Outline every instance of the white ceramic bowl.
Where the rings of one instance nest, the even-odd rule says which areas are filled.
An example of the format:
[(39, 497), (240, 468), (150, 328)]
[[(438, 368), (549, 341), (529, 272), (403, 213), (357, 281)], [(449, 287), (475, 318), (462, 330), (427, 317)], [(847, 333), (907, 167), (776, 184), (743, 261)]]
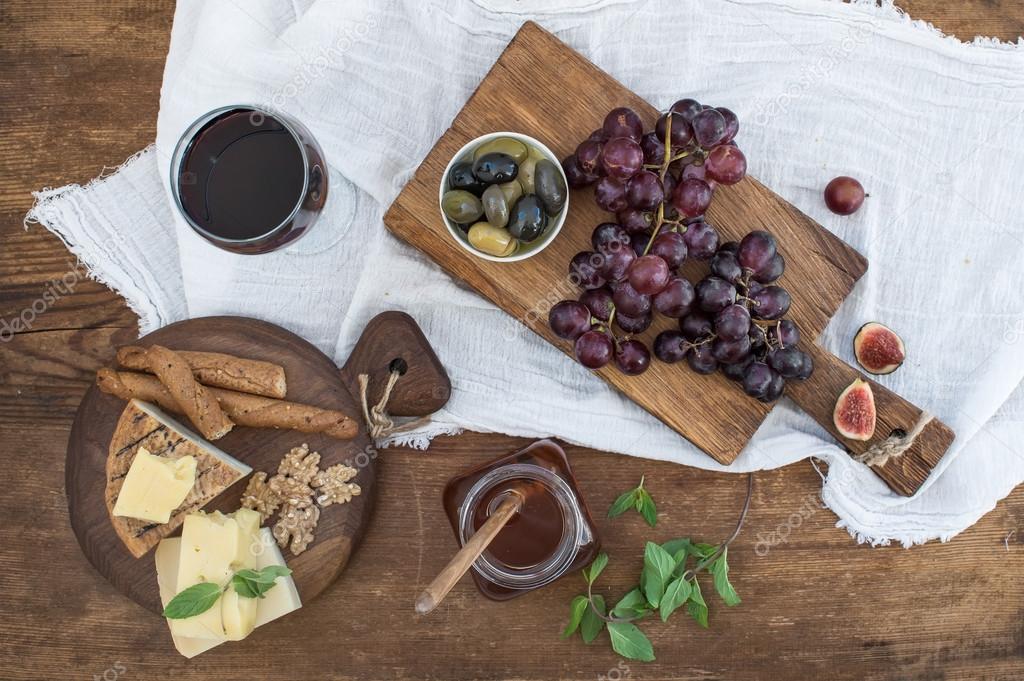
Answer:
[(475, 256), (492, 262), (515, 262), (524, 260), (540, 252), (552, 242), (563, 226), (569, 207), (568, 189), (565, 204), (559, 214), (549, 219), (548, 227), (539, 238), (529, 243), (520, 242), (513, 254), (503, 257), (495, 256), (479, 251), (470, 244), (467, 235), (459, 229), (457, 225), (445, 215), (441, 209), (443, 196), (448, 190), (448, 176), (454, 164), (462, 160), (472, 160), (472, 153), (480, 145), (500, 137), (509, 137), (520, 141), (540, 151), (544, 157), (554, 163), (562, 177), (567, 188), (569, 186), (559, 159), (541, 142), (529, 136), (513, 132), (495, 132), (478, 137), (462, 147), (449, 162), (442, 176), (439, 191), (439, 212), (453, 240), (460, 246)]

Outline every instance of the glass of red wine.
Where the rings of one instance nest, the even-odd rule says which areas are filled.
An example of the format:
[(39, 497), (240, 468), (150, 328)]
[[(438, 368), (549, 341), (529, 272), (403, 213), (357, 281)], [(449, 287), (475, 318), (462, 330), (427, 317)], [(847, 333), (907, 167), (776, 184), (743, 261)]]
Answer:
[(310, 229), (322, 210), (328, 193), (328, 173), (322, 150), (306, 127), (289, 116), (248, 105), (230, 105), (209, 112), (191, 124), (177, 143), (171, 164), (170, 177), (172, 192), (178, 209), (195, 232), (216, 246), (235, 253), (248, 254), (268, 253), (293, 243)]

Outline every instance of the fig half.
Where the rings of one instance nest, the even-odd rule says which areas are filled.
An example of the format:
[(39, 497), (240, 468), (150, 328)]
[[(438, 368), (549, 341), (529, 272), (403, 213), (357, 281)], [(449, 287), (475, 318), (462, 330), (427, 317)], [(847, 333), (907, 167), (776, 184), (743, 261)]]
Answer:
[(901, 338), (893, 331), (880, 323), (870, 322), (861, 327), (854, 338), (854, 351), (857, 362), (869, 373), (877, 375), (889, 374), (899, 368), (905, 359), (905, 347)]
[(834, 409), (833, 418), (836, 428), (843, 437), (853, 440), (867, 441), (873, 436), (876, 425), (876, 409), (873, 394), (870, 383), (858, 378), (839, 395)]

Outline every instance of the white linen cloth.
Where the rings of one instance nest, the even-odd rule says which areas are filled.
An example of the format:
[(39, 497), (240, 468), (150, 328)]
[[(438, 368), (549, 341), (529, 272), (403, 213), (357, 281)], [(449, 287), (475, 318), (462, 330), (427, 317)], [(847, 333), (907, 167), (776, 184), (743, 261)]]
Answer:
[[(145, 333), (179, 318), (238, 313), (282, 324), (342, 361), (368, 319), (384, 309), (405, 309), (418, 320), (451, 374), (455, 394), (433, 423), (402, 440), (424, 446), (432, 436), (468, 429), (535, 437), (554, 435), (587, 446), (713, 469), (721, 466), (594, 376), (386, 232), (380, 217), (525, 19), (534, 19), (659, 108), (685, 95), (737, 111), (750, 173), (865, 254), (872, 265), (820, 340), (826, 348), (851, 362), (851, 336), (864, 321), (879, 320), (902, 333), (910, 355), (904, 367), (879, 381), (942, 419), (957, 432), (957, 440), (923, 490), (911, 501), (893, 494), (876, 475), (844, 453), (820, 427), (785, 400), (777, 406), (730, 471), (772, 468), (813, 456), (829, 463), (822, 498), (859, 541), (915, 543), (954, 536), (987, 512), (1024, 478), (1024, 295), (1024, 223), (1019, 204), (1024, 191), (1024, 47), (981, 38), (966, 45), (904, 15), (886, 0), (847, 5), (819, 0), (575, 0), (559, 3), (536, 0), (391, 0), (183, 0), (178, 3), (165, 72), (156, 142), (111, 175), (85, 186), (43, 191), (28, 218), (57, 233), (94, 275), (126, 297)], [(290, 113), (310, 128), (324, 149), (332, 178), (327, 210), (309, 236), (285, 251), (257, 257), (226, 254), (196, 237), (175, 213), (166, 190), (172, 149), (185, 126), (209, 109), (246, 101)], [(829, 179), (842, 173), (860, 178), (871, 195), (854, 217), (835, 217), (824, 207), (820, 192)], [(596, 128), (605, 111), (592, 112)]]

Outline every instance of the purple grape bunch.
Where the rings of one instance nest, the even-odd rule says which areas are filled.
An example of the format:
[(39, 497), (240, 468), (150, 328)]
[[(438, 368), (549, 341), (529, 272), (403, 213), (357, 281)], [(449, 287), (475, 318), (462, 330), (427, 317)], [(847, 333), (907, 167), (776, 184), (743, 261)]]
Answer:
[(707, 260), (714, 255), (719, 239), (717, 230), (703, 218), (717, 185), (737, 183), (745, 175), (746, 160), (734, 141), (739, 122), (729, 109), (704, 106), (684, 98), (659, 117), (652, 131), (645, 132), (640, 116), (625, 106), (610, 111), (601, 125), (562, 162), (570, 185), (576, 189), (593, 186), (594, 200), (600, 208), (615, 214), (614, 221), (601, 222), (592, 233), (591, 248), (574, 255), (569, 268), (570, 279), (584, 291), (578, 301), (561, 301), (550, 310), (549, 324), (556, 335), (574, 342), (576, 358), (587, 368), (598, 369), (612, 362), (625, 374), (636, 375), (649, 368), (651, 353), (646, 344), (632, 337), (651, 326), (655, 312), (678, 320), (690, 312), (695, 300), (694, 286), (678, 272), (688, 257)]
[(764, 231), (753, 231), (740, 241), (721, 244), (710, 261), (710, 273), (694, 287), (695, 300), (690, 313), (679, 320), (679, 330), (664, 331), (654, 340), (655, 356), (665, 363), (675, 363), (685, 359), (695, 372), (705, 374), (719, 370), (730, 379), (739, 383), (746, 394), (764, 402), (772, 402), (782, 396), (787, 380), (806, 380), (814, 370), (812, 356), (798, 349), (800, 334), (796, 324), (785, 317), (791, 306), (791, 296), (783, 287), (775, 283), (785, 270), (785, 262), (772, 235)]
[[(767, 232), (753, 232), (738, 243), (721, 244), (718, 232), (705, 215), (718, 186), (736, 184), (746, 175), (746, 159), (734, 140), (740, 127), (736, 115), (727, 108), (703, 105), (692, 99), (681, 99), (657, 119), (653, 130), (645, 132), (640, 115), (625, 106), (609, 111), (602, 125), (561, 162), (572, 189), (592, 187), (595, 204), (615, 217), (594, 228), (589, 249), (577, 253), (570, 262), (569, 279), (583, 291), (578, 300), (562, 300), (549, 313), (550, 328), (559, 337), (573, 342), (577, 361), (593, 370), (612, 363), (629, 376), (643, 373), (651, 364), (651, 351), (636, 337), (652, 325), (655, 313), (678, 320), (678, 329), (659, 333), (654, 342), (654, 356), (668, 364), (685, 359), (694, 371), (707, 374), (719, 370), (740, 383), (749, 395), (770, 402), (782, 394), (785, 379), (807, 378), (813, 369), (810, 357), (795, 348), (800, 334), (792, 322), (783, 318), (792, 302), (787, 291), (774, 283), (784, 272), (785, 261)], [(710, 262), (711, 274), (694, 286), (679, 270), (688, 259)]]

